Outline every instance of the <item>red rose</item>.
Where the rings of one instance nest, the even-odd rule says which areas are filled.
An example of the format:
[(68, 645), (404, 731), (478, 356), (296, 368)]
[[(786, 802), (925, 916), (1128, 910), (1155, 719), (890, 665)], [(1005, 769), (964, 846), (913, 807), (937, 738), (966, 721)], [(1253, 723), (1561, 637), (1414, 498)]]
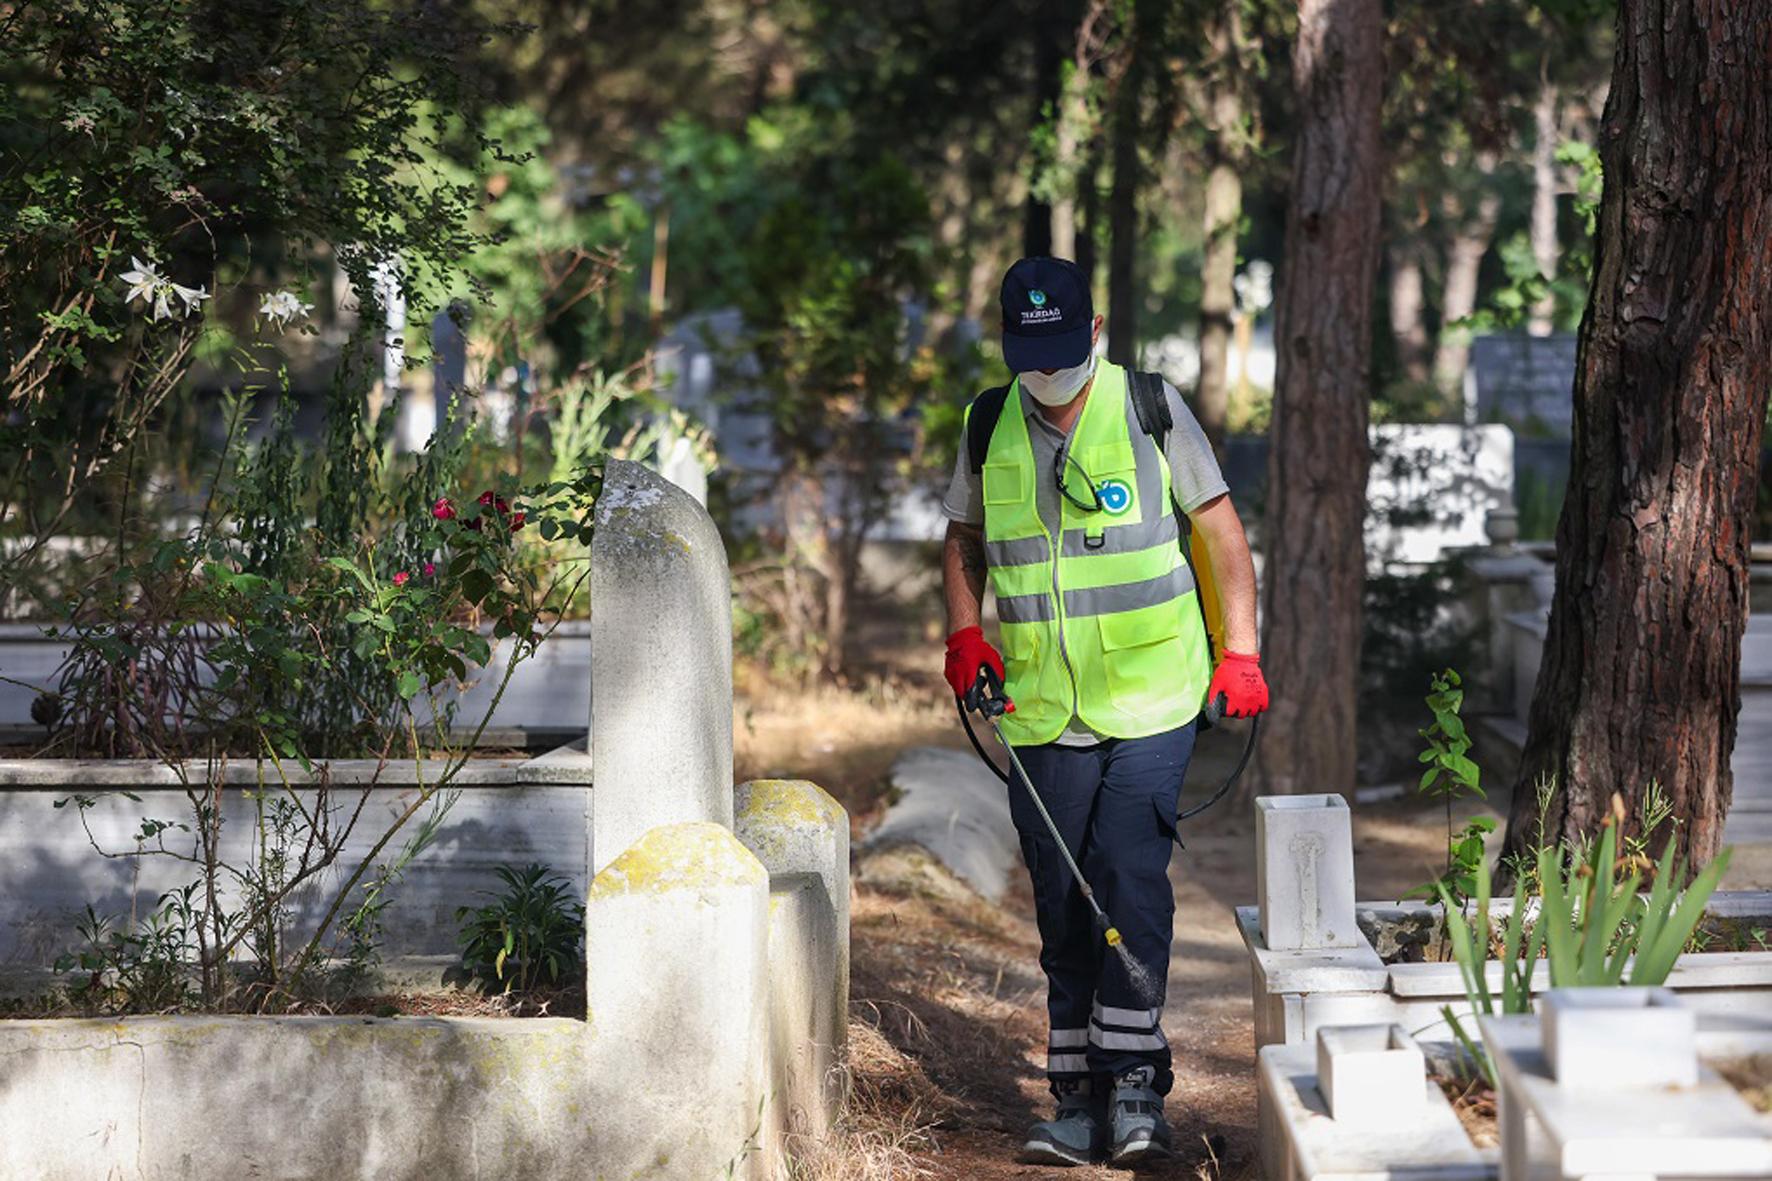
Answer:
[(518, 511), (511, 516), (510, 521), (510, 531), (514, 533), (520, 529), (525, 524), (526, 514), (522, 511)]
[(440, 520), (452, 520), (457, 516), (457, 511), (448, 497), (441, 497), (435, 502), (431, 511), (434, 518)]
[(426, 578), (433, 577), (435, 573), (435, 567), (434, 563), (426, 562), (423, 567), (423, 573)]
[(405, 571), (399, 571), (393, 575), (392, 582), (397, 587), (404, 586), (410, 579), (410, 574)]

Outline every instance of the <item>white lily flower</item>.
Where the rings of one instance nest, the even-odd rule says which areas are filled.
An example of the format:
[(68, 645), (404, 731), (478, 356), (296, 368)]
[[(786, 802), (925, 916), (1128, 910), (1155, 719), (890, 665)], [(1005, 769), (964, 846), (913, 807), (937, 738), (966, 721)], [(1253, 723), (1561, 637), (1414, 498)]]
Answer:
[(175, 314), (170, 305), (168, 297), (169, 287), (165, 285), (155, 287), (153, 294), (153, 302), (152, 319), (156, 321), (165, 319), (174, 318)]
[(140, 299), (145, 304), (151, 302), (155, 289), (163, 283), (164, 279), (151, 263), (146, 263), (132, 255), (130, 260), (133, 268), (119, 276), (120, 281), (128, 285), (129, 289), (126, 295), (126, 305)]
[(293, 320), (306, 317), (313, 309), (313, 305), (302, 301), (295, 293), (285, 290), (279, 290), (265, 296), (259, 310), (260, 314), (274, 323), (280, 330)]
[(185, 304), (184, 315), (199, 311), (202, 302), (211, 298), (206, 289), (206, 285), (201, 285), (194, 289), (173, 283), (170, 285), (173, 291)]

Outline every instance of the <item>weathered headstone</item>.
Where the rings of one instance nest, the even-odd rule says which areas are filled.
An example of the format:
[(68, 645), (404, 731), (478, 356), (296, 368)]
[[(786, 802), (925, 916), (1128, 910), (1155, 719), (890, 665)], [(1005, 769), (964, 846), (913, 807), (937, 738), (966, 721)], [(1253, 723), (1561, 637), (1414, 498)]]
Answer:
[(598, 871), (656, 825), (701, 820), (733, 826), (731, 616), (728, 566), (721, 536), (705, 509), (677, 487), (636, 463), (614, 460), (607, 467), (590, 554), (591, 624), (592, 869)]
[(662, 825), (648, 831), (598, 872), (589, 890), (586, 919), (587, 1015), (603, 1061), (620, 1066), (593, 1078), (588, 1117), (607, 1123), (611, 1160), (658, 1162), (653, 1170), (620, 1176), (686, 1177), (757, 1176), (761, 1171), (744, 1150), (760, 1127), (768, 1100), (767, 1021), (770, 994), (768, 944), (770, 902), (768, 872), (728, 828), (705, 821)]
[(1342, 796), (1331, 794), (1264, 797), (1256, 799), (1258, 900), (1263, 940), (1269, 950), (1294, 950), (1359, 946), (1361, 939), (1354, 916), (1354, 880), (1350, 813)]
[(1577, 337), (1571, 333), (1540, 337), (1512, 333), (1477, 336), (1472, 342), (1464, 383), (1468, 422), (1505, 423), (1533, 434), (1547, 433), (1567, 437), (1572, 425), (1573, 389), (1577, 355)]

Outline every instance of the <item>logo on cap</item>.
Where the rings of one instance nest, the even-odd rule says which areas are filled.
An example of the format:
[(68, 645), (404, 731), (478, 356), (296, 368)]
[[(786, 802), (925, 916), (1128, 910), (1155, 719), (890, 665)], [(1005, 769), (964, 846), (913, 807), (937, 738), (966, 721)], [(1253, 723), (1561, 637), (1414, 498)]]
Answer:
[(1046, 294), (1042, 291), (1037, 289), (1029, 290), (1029, 299), (1033, 306), (1037, 308), (1044, 306), (1047, 300)]

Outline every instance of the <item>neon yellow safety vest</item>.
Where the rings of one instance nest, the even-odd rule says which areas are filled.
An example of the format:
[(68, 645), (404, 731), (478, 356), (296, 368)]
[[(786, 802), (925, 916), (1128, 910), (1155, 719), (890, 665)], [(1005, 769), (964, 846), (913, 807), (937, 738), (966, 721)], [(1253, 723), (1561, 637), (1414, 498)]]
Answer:
[(1197, 715), (1211, 675), (1206, 637), (1191, 572), (1180, 550), (1167, 461), (1135, 419), (1123, 367), (1103, 361), (1066, 447), (1065, 486), (1083, 504), (1091, 500), (1084, 474), (1098, 488), (1105, 508), (1087, 512), (1061, 496), (1061, 538), (1050, 535), (1036, 508), (1039, 481), (1055, 479), (1052, 470), (1038, 470), (1017, 381), (991, 434), (982, 471), (985, 546), (1001, 629), (1007, 693), (1016, 709), (999, 721), (1006, 740), (1021, 746), (1056, 740), (1075, 716), (1101, 734), (1119, 738), (1144, 737), (1180, 727)]

